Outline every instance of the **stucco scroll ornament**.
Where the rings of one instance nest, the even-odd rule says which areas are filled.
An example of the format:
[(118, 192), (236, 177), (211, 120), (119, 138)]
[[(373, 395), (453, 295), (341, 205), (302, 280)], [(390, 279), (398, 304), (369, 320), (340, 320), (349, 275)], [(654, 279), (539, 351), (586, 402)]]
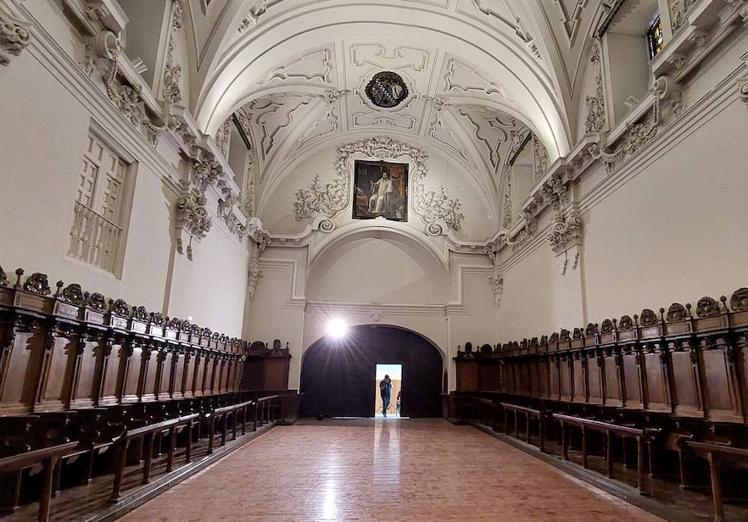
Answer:
[(11, 56), (18, 56), (30, 44), (30, 33), (28, 29), (28, 25), (12, 17), (8, 14), (0, 10), (0, 65), (6, 66), (9, 65)]
[(249, 301), (253, 301), (256, 293), (257, 286), (259, 282), (263, 275), (257, 256), (252, 256), (249, 261), (248, 274), (248, 289), (247, 293)]
[(494, 296), (494, 302), (496, 307), (499, 308), (503, 294), (503, 288), (504, 284), (503, 280), (503, 276), (498, 269), (494, 269), (493, 274), (488, 278), (488, 282)]
[(678, 30), (687, 24), (687, 12), (697, 0), (668, 0), (670, 5), (669, 6), (672, 29), (675, 34)]
[(595, 92), (594, 96), (587, 96), (585, 100), (587, 109), (587, 113), (585, 123), (585, 133), (588, 134), (599, 132), (605, 128), (606, 124), (606, 105), (602, 79), (601, 45), (596, 39), (593, 43), (592, 53), (590, 57), (590, 62), (596, 66), (596, 71), (594, 80), (595, 86)]
[(496, 259), (500, 251), (505, 247), (510, 247), (515, 251), (528, 244), (535, 234), (537, 227), (537, 221), (531, 214), (525, 211), (523, 215), (525, 222), (524, 227), (518, 232), (511, 237), (509, 231), (505, 229), (499, 232), (495, 239), (484, 248), (484, 252), (489, 258), (493, 264), (496, 264)]
[(219, 181), (219, 186), (221, 189), (221, 197), (218, 202), (217, 214), (219, 218), (223, 219), (229, 231), (235, 235), (241, 241), (246, 234), (246, 226), (240, 220), (234, 211), (238, 204), (239, 199), (223, 181)]
[(181, 64), (174, 64), (174, 52), (176, 45), (173, 34), (168, 46), (166, 63), (164, 67), (162, 96), (165, 101), (172, 104), (179, 103), (182, 99), (181, 89), (180, 85), (181, 81), (182, 69)]
[[(195, 187), (192, 187), (188, 192), (178, 199), (176, 205), (176, 227), (178, 232), (185, 231), (190, 235), (190, 242), (187, 246), (186, 252), (188, 259), (192, 260), (192, 251), (191, 238), (201, 239), (205, 237), (212, 227), (212, 221), (206, 208), (207, 200), (204, 193)], [(180, 234), (177, 235), (177, 250), (180, 254), (184, 254), (183, 242)]]
[(257, 244), (258, 252), (259, 257), (269, 245), (271, 240), (269, 232), (265, 228), (261, 220), (257, 217), (251, 217), (247, 222), (247, 232), (249, 237)]
[(748, 104), (748, 77), (742, 78), (737, 81), (738, 90), (740, 98), (744, 103)]
[(485, 15), (496, 18), (514, 31), (514, 32), (528, 47), (533, 55), (538, 59), (542, 59), (540, 51), (533, 38), (524, 28), (521, 22), (521, 19), (517, 17), (513, 20), (508, 18), (498, 11), (487, 6), (485, 6), (483, 0), (473, 0), (473, 3), (478, 10)]
[(238, 31), (241, 33), (248, 29), (251, 26), (256, 24), (261, 16), (267, 13), (269, 8), (283, 1), (284, 0), (258, 0), (248, 11), (238, 27)]
[(550, 233), (548, 234), (547, 239), (553, 251), (556, 255), (560, 255), (573, 246), (580, 244), (582, 237), (583, 227), (581, 217), (575, 208), (565, 216), (558, 214), (555, 220)]

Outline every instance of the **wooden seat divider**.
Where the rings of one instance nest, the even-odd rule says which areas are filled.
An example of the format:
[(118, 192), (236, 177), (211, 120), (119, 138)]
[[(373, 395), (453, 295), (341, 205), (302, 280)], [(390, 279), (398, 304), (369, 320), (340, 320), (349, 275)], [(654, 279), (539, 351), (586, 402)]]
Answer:
[(514, 417), (514, 428), (515, 438), (519, 438), (519, 415), (524, 415), (525, 419), (525, 440), (528, 444), (531, 443), (531, 431), (530, 418), (537, 418), (538, 425), (539, 447), (541, 451), (545, 452), (545, 424), (544, 419), (547, 414), (540, 410), (504, 402), (499, 403), (504, 412), (504, 434), (509, 435), (509, 421), (508, 423), (509, 412), (512, 412)]
[(723, 522), (725, 519), (722, 494), (722, 484), (720, 474), (721, 469), (725, 463), (730, 465), (748, 468), (748, 449), (731, 446), (726, 444), (692, 441), (685, 441), (686, 446), (693, 450), (697, 455), (707, 460), (709, 464), (711, 484), (712, 497), (714, 508), (714, 522)]
[(186, 445), (185, 460), (188, 464), (191, 460), (192, 440), (191, 434), (193, 426), (200, 414), (195, 413), (189, 415), (152, 424), (128, 430), (120, 437), (117, 443), (118, 447), (117, 461), (112, 493), (109, 498), (109, 502), (117, 502), (120, 498), (125, 467), (126, 467), (127, 449), (133, 440), (144, 439), (144, 447), (143, 454), (144, 460), (142, 484), (147, 484), (150, 480), (150, 476), (152, 464), (154, 437), (158, 434), (168, 431), (170, 437), (166, 471), (170, 472), (173, 468), (173, 463), (176, 446), (176, 436), (179, 430), (187, 428), (189, 432), (186, 438)]
[(255, 405), (254, 428), (256, 430), (258, 425), (261, 426), (272, 421), (277, 420), (275, 413), (275, 410), (280, 408), (282, 395), (275, 394), (258, 398)]
[(210, 424), (208, 444), (208, 454), (213, 453), (214, 447), (214, 439), (216, 424), (220, 419), (221, 423), (221, 444), (223, 447), (226, 443), (228, 425), (228, 418), (231, 417), (232, 421), (232, 441), (237, 438), (238, 417), (241, 415), (241, 434), (246, 435), (247, 413), (248, 408), (255, 404), (255, 401), (250, 400), (244, 402), (215, 409), (212, 413)]
[(561, 434), (562, 440), (561, 445), (562, 459), (568, 460), (569, 439), (568, 426), (580, 427), (582, 436), (582, 450), (583, 467), (588, 469), (587, 434), (587, 430), (603, 433), (605, 437), (606, 453), (606, 474), (611, 479), (613, 474), (612, 436), (616, 435), (623, 438), (634, 438), (637, 443), (637, 485), (640, 494), (646, 495), (650, 493), (645, 486), (645, 448), (648, 448), (652, 435), (643, 429), (615, 424), (592, 419), (588, 419), (559, 413), (553, 413), (552, 417), (561, 423)]
[(26, 468), (39, 464), (43, 465), (43, 488), (39, 503), (38, 520), (41, 522), (46, 522), (49, 516), (53, 485), (53, 476), (56, 465), (60, 458), (73, 450), (78, 444), (78, 442), (69, 442), (21, 453), (15, 455), (0, 459), (0, 474), (18, 472)]

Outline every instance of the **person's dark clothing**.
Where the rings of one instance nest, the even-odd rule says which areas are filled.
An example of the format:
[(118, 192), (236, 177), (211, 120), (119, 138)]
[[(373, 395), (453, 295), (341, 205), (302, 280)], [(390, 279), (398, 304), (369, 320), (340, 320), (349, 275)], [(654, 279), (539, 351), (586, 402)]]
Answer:
[(383, 405), (383, 415), (386, 416), (387, 410), (389, 406), (391, 397), (392, 384), (390, 380), (383, 379), (379, 384), (380, 391), (380, 395), (382, 399)]

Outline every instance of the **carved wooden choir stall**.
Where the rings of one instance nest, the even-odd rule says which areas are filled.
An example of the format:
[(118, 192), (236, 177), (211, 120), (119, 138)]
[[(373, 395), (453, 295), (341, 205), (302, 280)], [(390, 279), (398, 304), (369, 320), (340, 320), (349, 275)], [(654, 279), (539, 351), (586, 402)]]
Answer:
[(715, 520), (724, 520), (724, 472), (732, 473), (731, 497), (748, 498), (745, 480), (748, 464), (748, 288), (740, 288), (728, 299), (700, 298), (695, 307), (674, 303), (666, 310), (645, 309), (638, 315), (629, 315), (546, 336), (494, 346), (484, 345), (475, 350), (470, 342), (456, 356), (457, 391), (446, 398), (450, 418), (477, 422), (529, 442), (537, 439), (542, 451), (550, 451), (548, 441), (555, 438), (557, 454), (568, 460), (570, 443), (578, 443), (582, 465), (588, 468), (588, 457), (595, 451), (605, 460), (604, 474), (613, 476), (615, 459), (637, 470), (636, 482), (642, 495), (650, 492), (645, 476), (671, 477), (683, 488), (711, 488)]
[(0, 267), (0, 508), (7, 514), (38, 501), (38, 520), (47, 520), (57, 491), (103, 480), (112, 506), (122, 502), (124, 489), (150, 483), (156, 474), (166, 477), (180, 465), (188, 469), (214, 454), (218, 443), (221, 448), (267, 424), (296, 416), (297, 393), (287, 391), (290, 355), (277, 339), (271, 351), (264, 343), (250, 343), (136, 306), (132, 307), (121, 299), (106, 300), (102, 294), (84, 292), (80, 285), (58, 282), (53, 293), (45, 274), (35, 273), (24, 279), (24, 270), (18, 269), (13, 283)]

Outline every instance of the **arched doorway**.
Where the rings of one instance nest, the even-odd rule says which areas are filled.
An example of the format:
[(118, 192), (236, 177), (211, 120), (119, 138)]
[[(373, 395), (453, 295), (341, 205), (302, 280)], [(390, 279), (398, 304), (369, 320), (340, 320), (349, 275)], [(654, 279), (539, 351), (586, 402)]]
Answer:
[(401, 364), (403, 376), (402, 393), (402, 417), (441, 417), (441, 399), (443, 362), (441, 353), (431, 342), (416, 333), (392, 326), (362, 325), (353, 327), (344, 340), (335, 340), (324, 337), (313, 344), (306, 352), (302, 362), (300, 415), (310, 417), (319, 416), (370, 417), (374, 415), (374, 393), (375, 369), (377, 364)]

